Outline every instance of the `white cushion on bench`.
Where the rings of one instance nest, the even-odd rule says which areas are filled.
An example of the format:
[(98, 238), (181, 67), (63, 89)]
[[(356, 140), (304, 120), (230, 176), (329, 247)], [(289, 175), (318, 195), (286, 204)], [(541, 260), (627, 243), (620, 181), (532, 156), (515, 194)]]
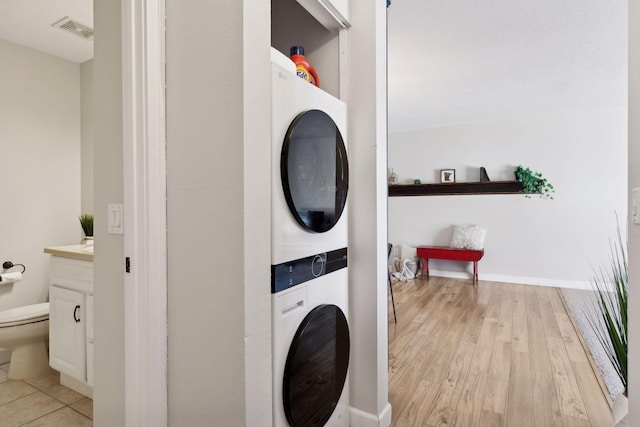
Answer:
[(483, 249), (486, 233), (486, 229), (479, 225), (458, 225), (454, 227), (453, 235), (450, 246), (454, 248), (473, 249), (478, 250)]

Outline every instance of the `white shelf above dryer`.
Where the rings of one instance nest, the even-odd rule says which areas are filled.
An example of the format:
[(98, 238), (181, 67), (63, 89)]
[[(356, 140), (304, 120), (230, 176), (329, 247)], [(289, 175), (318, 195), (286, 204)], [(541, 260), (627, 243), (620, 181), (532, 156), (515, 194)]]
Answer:
[(318, 75), (321, 89), (335, 97), (346, 100), (346, 56), (347, 48), (346, 37), (347, 31), (339, 23), (338, 19), (344, 20), (344, 25), (350, 25), (348, 21), (349, 0), (271, 0), (271, 46), (289, 58), (291, 46), (302, 46), (305, 52), (305, 56), (315, 69)]
[(348, 0), (297, 0), (299, 4), (303, 6), (317, 21), (330, 31), (334, 31), (350, 27), (349, 16), (349, 4)]

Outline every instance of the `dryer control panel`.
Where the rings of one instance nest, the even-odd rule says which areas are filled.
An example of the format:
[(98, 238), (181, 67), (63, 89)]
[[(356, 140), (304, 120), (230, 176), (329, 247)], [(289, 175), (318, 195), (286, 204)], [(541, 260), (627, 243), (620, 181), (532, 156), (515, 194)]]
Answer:
[(328, 252), (325, 252), (307, 257), (282, 263), (271, 267), (271, 293), (276, 293), (321, 276), (347, 267), (347, 248), (343, 248)]

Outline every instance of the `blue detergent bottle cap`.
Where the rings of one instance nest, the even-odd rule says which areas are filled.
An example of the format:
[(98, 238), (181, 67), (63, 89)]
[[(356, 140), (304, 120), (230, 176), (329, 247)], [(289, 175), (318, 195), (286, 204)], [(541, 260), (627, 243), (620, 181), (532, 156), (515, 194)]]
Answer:
[(290, 49), (290, 56), (295, 55), (304, 55), (304, 48), (301, 46), (292, 46)]

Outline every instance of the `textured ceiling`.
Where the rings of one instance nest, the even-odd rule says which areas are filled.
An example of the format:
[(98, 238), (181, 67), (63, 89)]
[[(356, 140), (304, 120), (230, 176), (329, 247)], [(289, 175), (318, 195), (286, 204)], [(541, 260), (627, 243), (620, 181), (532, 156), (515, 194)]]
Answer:
[(499, 119), (543, 112), (579, 109), (589, 107), (626, 105), (627, 75), (627, 0), (394, 0), (388, 9), (389, 65), (389, 131), (393, 132)]
[(78, 63), (83, 62), (93, 57), (93, 42), (84, 39), (51, 26), (54, 23), (67, 16), (88, 27), (93, 27), (93, 0), (0, 0), (0, 38)]

